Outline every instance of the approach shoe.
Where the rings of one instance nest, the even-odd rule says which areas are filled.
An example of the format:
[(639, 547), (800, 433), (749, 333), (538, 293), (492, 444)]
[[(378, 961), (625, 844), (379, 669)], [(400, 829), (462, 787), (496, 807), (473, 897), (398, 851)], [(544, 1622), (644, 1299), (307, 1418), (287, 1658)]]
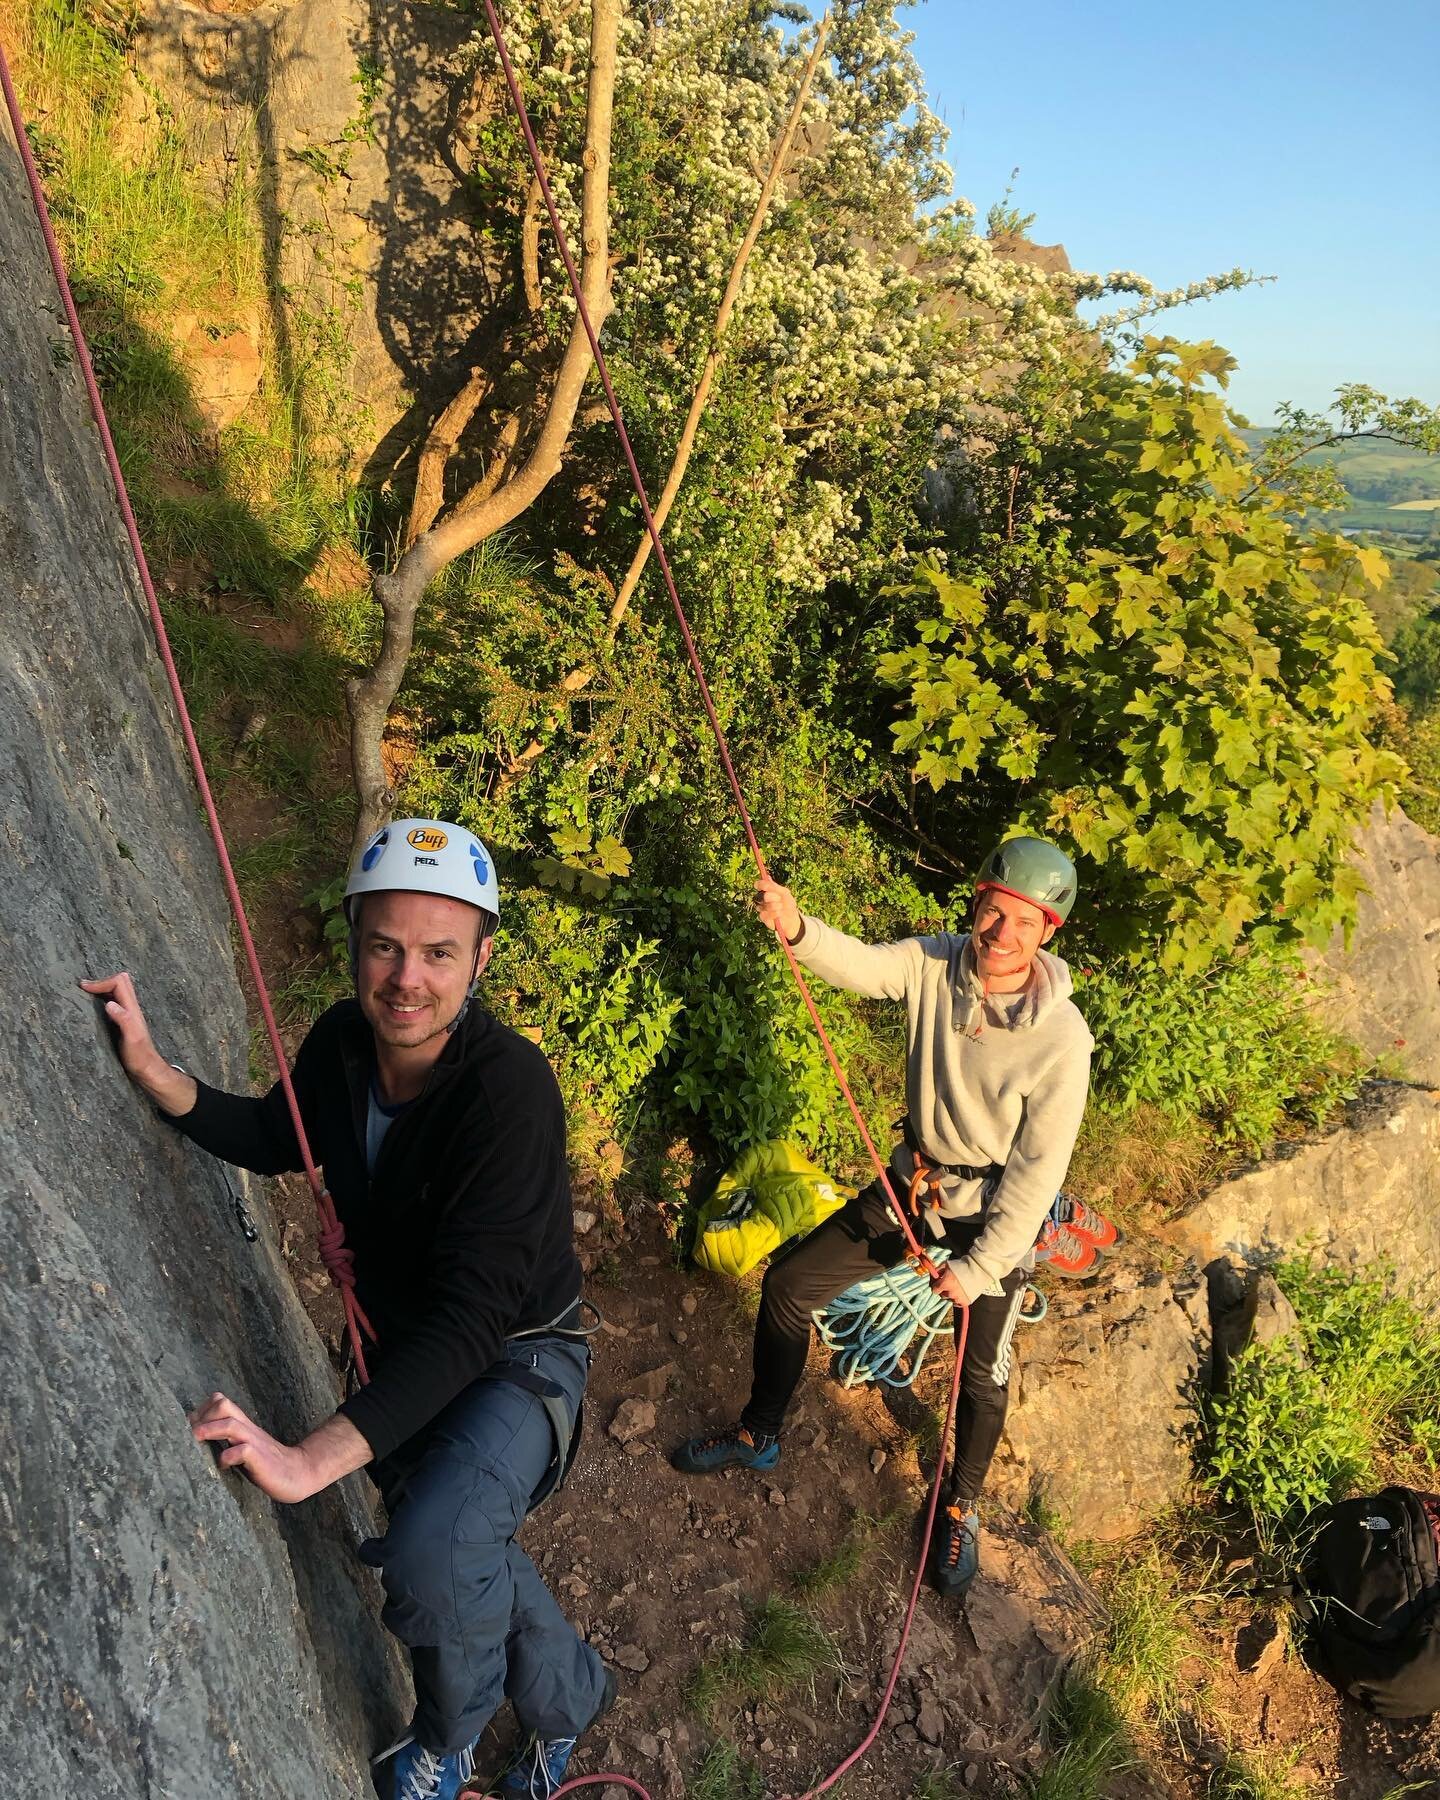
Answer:
[[(534, 1732), (522, 1739), (501, 1773), (494, 1793), (504, 1800), (546, 1800), (563, 1784), (565, 1773), (578, 1739), (571, 1737), (543, 1740)], [(614, 1706), (617, 1692), (616, 1678), (611, 1670), (606, 1667), (601, 1700), (586, 1729), (594, 1724)]]
[(1083, 1278), (1093, 1273), (1100, 1254), (1095, 1243), (1067, 1225), (1057, 1224), (1052, 1217), (1045, 1222), (1034, 1248), (1035, 1261), (1068, 1278)]
[(979, 1572), (979, 1518), (976, 1504), (961, 1502), (946, 1507), (937, 1518), (932, 1549), (932, 1581), (938, 1592), (946, 1597), (963, 1598)]
[(765, 1471), (771, 1468), (779, 1461), (780, 1449), (778, 1438), (758, 1439), (742, 1424), (720, 1433), (690, 1438), (674, 1452), (671, 1459), (672, 1466), (682, 1473), (697, 1474), (715, 1473), (731, 1465)]
[(474, 1743), (460, 1751), (442, 1755), (425, 1749), (412, 1737), (406, 1737), (372, 1760), (372, 1774), (380, 1800), (455, 1800), (475, 1772)]
[(1093, 1243), (1098, 1250), (1104, 1251), (1114, 1247), (1121, 1241), (1122, 1234), (1114, 1223), (1078, 1197), (1062, 1193), (1060, 1215), (1057, 1223), (1068, 1228), (1076, 1235)]

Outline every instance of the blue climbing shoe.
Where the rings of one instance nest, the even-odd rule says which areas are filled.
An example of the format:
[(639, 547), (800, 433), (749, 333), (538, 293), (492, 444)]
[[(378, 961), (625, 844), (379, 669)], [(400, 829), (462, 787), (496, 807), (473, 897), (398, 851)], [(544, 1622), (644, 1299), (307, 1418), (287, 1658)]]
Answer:
[[(578, 1740), (575, 1736), (544, 1741), (533, 1731), (520, 1741), (497, 1781), (496, 1793), (505, 1800), (546, 1800), (563, 1784), (565, 1773)], [(588, 1724), (593, 1724), (609, 1711), (615, 1702), (617, 1687), (613, 1672), (606, 1668), (600, 1704)]]
[(380, 1800), (456, 1800), (462, 1788), (475, 1773), (474, 1743), (460, 1751), (443, 1755), (425, 1749), (412, 1737), (406, 1737), (372, 1761), (372, 1773)]
[(720, 1433), (690, 1438), (671, 1455), (672, 1466), (684, 1474), (710, 1474), (734, 1465), (763, 1471), (774, 1467), (781, 1455), (778, 1438), (757, 1439), (742, 1424)]
[(936, 1520), (932, 1554), (932, 1577), (935, 1588), (944, 1596), (963, 1599), (979, 1571), (979, 1525), (978, 1508), (975, 1503), (962, 1501), (945, 1507)]

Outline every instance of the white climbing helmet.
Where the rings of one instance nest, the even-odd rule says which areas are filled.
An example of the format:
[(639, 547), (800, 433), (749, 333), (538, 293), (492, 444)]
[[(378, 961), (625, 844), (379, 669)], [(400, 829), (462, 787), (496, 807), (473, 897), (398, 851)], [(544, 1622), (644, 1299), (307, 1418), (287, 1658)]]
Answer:
[(349, 875), (344, 898), (345, 918), (353, 924), (352, 902), (368, 893), (401, 891), (442, 895), (476, 907), (499, 919), (500, 897), (493, 859), (485, 845), (466, 829), (448, 821), (409, 818), (390, 822), (371, 837)]

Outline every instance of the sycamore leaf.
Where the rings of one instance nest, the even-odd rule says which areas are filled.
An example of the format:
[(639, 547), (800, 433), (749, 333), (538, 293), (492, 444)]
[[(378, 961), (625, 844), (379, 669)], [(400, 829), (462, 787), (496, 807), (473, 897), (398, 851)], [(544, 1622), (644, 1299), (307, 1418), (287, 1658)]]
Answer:
[(1123, 635), (1129, 638), (1151, 622), (1151, 613), (1144, 599), (1138, 593), (1132, 592), (1124, 595), (1116, 604), (1114, 612), (1115, 620)]
[(1373, 547), (1356, 547), (1353, 552), (1354, 560), (1359, 567), (1364, 578), (1372, 588), (1380, 588), (1389, 576), (1389, 564), (1383, 552)]
[(631, 865), (631, 853), (616, 837), (607, 835), (596, 844), (594, 854), (597, 868), (604, 874), (623, 876), (629, 873)]
[(571, 857), (588, 852), (591, 846), (591, 835), (588, 830), (576, 827), (564, 827), (550, 835), (552, 844), (562, 857)]

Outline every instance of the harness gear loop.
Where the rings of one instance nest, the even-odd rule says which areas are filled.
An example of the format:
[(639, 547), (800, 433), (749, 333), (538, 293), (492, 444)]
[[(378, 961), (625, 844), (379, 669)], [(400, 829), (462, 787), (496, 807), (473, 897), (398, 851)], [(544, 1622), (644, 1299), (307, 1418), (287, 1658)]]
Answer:
[[(340, 1232), (338, 1220), (315, 1163), (302, 1120), (280, 1034), (185, 698), (85, 337), (67, 277), (4, 50), (0, 44), (0, 86), (97, 430), (165, 672), (242, 945), (295, 1134), (301, 1159), (319, 1214), (322, 1231)], [(368, 1380), (362, 1337), (376, 1337), (355, 1297), (352, 1268), (330, 1274), (340, 1289), (351, 1350), (360, 1381)]]

